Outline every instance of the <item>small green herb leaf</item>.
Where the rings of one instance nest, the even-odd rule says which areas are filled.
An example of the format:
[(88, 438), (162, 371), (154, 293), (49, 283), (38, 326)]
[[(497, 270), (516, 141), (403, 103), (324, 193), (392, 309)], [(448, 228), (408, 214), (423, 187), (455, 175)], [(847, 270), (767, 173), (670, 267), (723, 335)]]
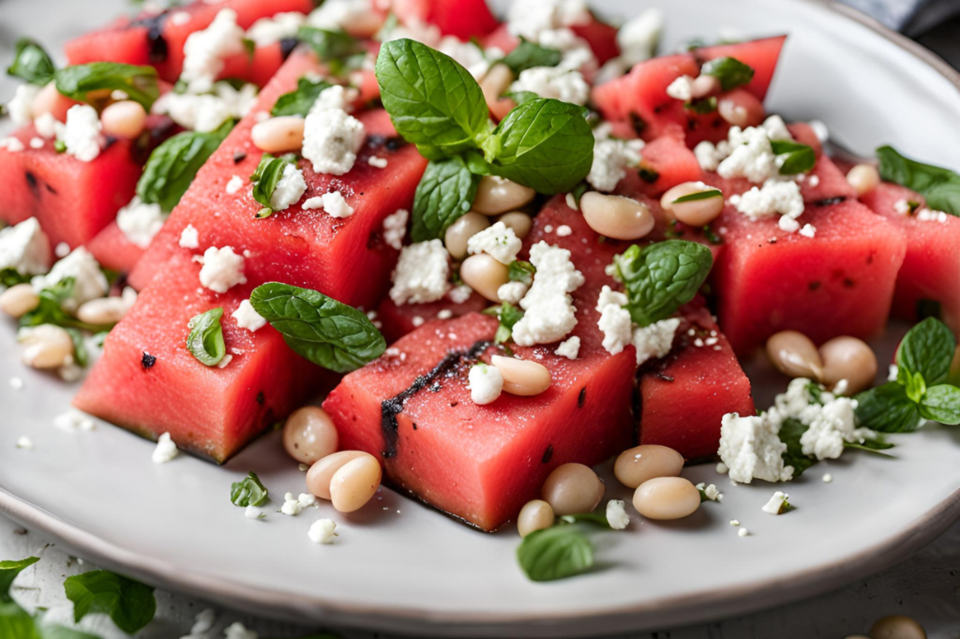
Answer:
[(152, 152), (137, 186), (137, 194), (145, 204), (158, 204), (166, 212), (172, 211), (178, 203), (191, 184), (199, 170), (231, 131), (234, 123), (230, 120), (215, 131), (207, 133), (185, 132), (174, 136), (162, 143)]
[(309, 26), (301, 26), (296, 37), (311, 47), (317, 54), (321, 61), (337, 60), (349, 57), (362, 51), (361, 42), (343, 31), (332, 31)]
[(17, 41), (15, 56), (12, 64), (7, 70), (8, 75), (20, 78), (31, 84), (40, 85), (45, 85), (53, 80), (56, 70), (53, 61), (40, 44), (30, 38), (22, 38)]
[(294, 156), (288, 155), (277, 157), (265, 152), (255, 172), (250, 178), (254, 186), (252, 193), (253, 199), (264, 207), (256, 216), (260, 219), (268, 217), (274, 212), (271, 206), (271, 200), (278, 183), (282, 178), (286, 166), (296, 166)]
[(876, 154), (879, 161), (879, 168), (881, 176), (884, 180), (896, 183), (918, 192), (924, 195), (930, 208), (948, 213), (960, 217), (960, 175), (949, 169), (922, 163), (909, 159), (890, 146), (884, 146), (877, 149)]
[(89, 358), (83, 334), (76, 328), (64, 328), (70, 336), (74, 347), (73, 359), (76, 365), (82, 367), (86, 367), (89, 362)]
[(812, 147), (792, 141), (782, 140), (771, 140), (771, 148), (776, 156), (784, 156), (779, 171), (781, 175), (796, 175), (809, 172), (813, 169), (816, 163), (816, 154)]
[(724, 91), (728, 91), (737, 87), (748, 84), (754, 77), (754, 69), (748, 65), (732, 57), (723, 57), (708, 61), (703, 66), (701, 70), (701, 74), (717, 77)]
[(889, 457), (893, 456), (883, 452), (895, 446), (889, 442), (882, 436), (872, 439), (867, 439), (861, 442), (844, 442), (844, 448), (859, 450)]
[(280, 283), (267, 283), (256, 288), (251, 294), (250, 301), (255, 310), (283, 335), (287, 344), (297, 353), (314, 363), (335, 372), (345, 373), (356, 369), (379, 357), (386, 349), (386, 342), (364, 313), (313, 290), (300, 288)]
[(12, 267), (0, 269), (0, 286), (9, 288), (18, 284), (30, 282), (31, 276), (22, 274)]
[(11, 586), (15, 578), (26, 568), (38, 562), (39, 557), (31, 557), (21, 560), (0, 561), (0, 602), (7, 602), (12, 601), (9, 592)]
[(718, 100), (716, 96), (710, 96), (708, 97), (694, 100), (685, 104), (684, 108), (689, 110), (697, 114), (703, 115), (716, 112), (718, 107)]
[(67, 578), (64, 585), (67, 598), (74, 603), (74, 621), (78, 622), (90, 613), (103, 613), (108, 614), (118, 628), (129, 634), (135, 633), (144, 627), (153, 619), (156, 609), (156, 602), (152, 588), (131, 579), (103, 570), (85, 573)]
[(557, 580), (581, 574), (589, 570), (594, 564), (594, 551), (592, 542), (575, 526), (563, 525), (536, 531), (524, 538), (517, 550), (517, 557), (521, 567), (530, 579), (537, 582)]
[(620, 281), (624, 283), (629, 301), (626, 307), (629, 311), (634, 322), (644, 327), (671, 316), (681, 306), (692, 300), (708, 275), (713, 263), (712, 254), (708, 248), (698, 243), (680, 240), (666, 240), (649, 246), (643, 249), (636, 245), (632, 246), (624, 253), (615, 257), (614, 262)]
[(498, 317), (500, 324), (495, 335), (495, 343), (501, 344), (509, 341), (512, 336), (512, 328), (524, 317), (524, 312), (517, 307), (505, 301), (501, 306), (493, 307), (485, 311)]
[(890, 433), (901, 432), (913, 432), (920, 423), (920, 414), (915, 403), (908, 398), (904, 386), (896, 382), (890, 382), (861, 393), (856, 396), (858, 403), (856, 410), (856, 417), (861, 426), (880, 432)]
[(808, 426), (796, 419), (788, 418), (783, 421), (778, 435), (781, 441), (788, 446), (782, 457), (785, 466), (791, 466), (795, 469), (792, 477), (796, 478), (803, 474), (807, 469), (816, 463), (815, 459), (803, 454), (800, 440), (803, 434), (808, 430)]
[(148, 66), (139, 66), (109, 62), (96, 62), (66, 67), (56, 71), (55, 77), (57, 90), (64, 96), (86, 103), (90, 92), (102, 90), (120, 90), (127, 94), (130, 100), (138, 102), (148, 111), (159, 96), (158, 78), (156, 69)]
[(510, 98), (518, 105), (520, 105), (535, 99), (541, 99), (538, 94), (531, 91), (516, 91), (507, 93), (502, 97)]
[(956, 348), (956, 340), (951, 330), (940, 320), (933, 318), (927, 318), (913, 327), (906, 335), (898, 348), (896, 359), (902, 378), (901, 383), (905, 384), (909, 382), (903, 375), (903, 371), (920, 374), (926, 386), (933, 386), (944, 383), (947, 379)]
[(508, 277), (509, 281), (517, 282), (521, 282), (527, 285), (531, 285), (537, 269), (530, 263), (522, 260), (516, 260), (508, 266)]
[(271, 116), (306, 116), (322, 91), (333, 86), (329, 82), (302, 77), (298, 81), (296, 90), (280, 96), (271, 110)]
[(0, 601), (0, 637), (15, 639), (44, 639), (40, 634), (33, 618), (15, 602), (11, 601), (4, 602)]
[(556, 67), (562, 59), (562, 52), (556, 49), (549, 48), (521, 39), (520, 44), (504, 58), (501, 62), (510, 68), (516, 76), (525, 70), (536, 67)]
[(960, 424), (960, 388), (947, 384), (940, 384), (928, 388), (920, 404), (920, 413), (925, 418), (949, 425), (955, 425)]
[(594, 512), (590, 513), (580, 513), (560, 516), (558, 519), (563, 524), (574, 524), (581, 523), (594, 525), (606, 529), (612, 529), (605, 514)]
[(231, 486), (231, 493), (230, 498), (232, 503), (239, 507), (260, 506), (269, 501), (269, 493), (254, 472), (249, 472), (248, 476), (239, 482), (234, 482)]
[(674, 200), (673, 204), (710, 199), (716, 197), (723, 197), (722, 191), (715, 189), (711, 189), (688, 194), (680, 197)]
[(34, 327), (43, 324), (52, 324), (66, 328), (77, 328), (95, 332), (111, 328), (109, 326), (93, 325), (82, 322), (66, 312), (63, 308), (64, 303), (73, 296), (75, 278), (67, 277), (39, 292), (39, 303), (37, 307), (20, 318), (19, 323), (21, 327)]
[(215, 366), (225, 357), (226, 351), (222, 330), (221, 319), (224, 313), (223, 308), (215, 308), (193, 317), (188, 324), (190, 330), (186, 342), (187, 349), (191, 352), (198, 361), (207, 366)]
[(472, 173), (461, 156), (447, 160), (430, 162), (416, 190), (413, 208), (413, 219), (411, 235), (412, 242), (421, 242), (444, 237), (445, 230), (458, 219), (470, 210), (476, 195), (481, 176)]

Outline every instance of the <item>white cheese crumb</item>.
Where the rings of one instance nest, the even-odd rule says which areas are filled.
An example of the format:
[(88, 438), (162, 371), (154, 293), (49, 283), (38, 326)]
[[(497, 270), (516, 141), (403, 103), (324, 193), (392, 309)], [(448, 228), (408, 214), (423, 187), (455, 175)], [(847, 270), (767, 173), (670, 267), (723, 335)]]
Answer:
[(822, 143), (826, 143), (830, 138), (828, 126), (820, 120), (811, 120), (808, 124), (814, 132), (818, 139)]
[(333, 110), (340, 110), (348, 113), (353, 111), (353, 102), (358, 98), (359, 92), (355, 89), (338, 85), (334, 85), (323, 89), (311, 107), (309, 113), (318, 113), (322, 111)]
[(18, 377), (11, 377), (9, 381), (10, 387), (15, 390), (22, 390), (24, 387), (24, 383), (22, 379)]
[(437, 313), (437, 319), (442, 320), (447, 320), (453, 318), (453, 312), (449, 309), (443, 309)]
[(795, 181), (773, 180), (767, 180), (761, 188), (755, 187), (740, 196), (739, 200), (735, 204), (738, 211), (753, 219), (769, 216), (775, 214), (781, 214), (796, 220), (804, 211), (804, 203), (799, 186)]
[(0, 148), (4, 148), (12, 153), (18, 153), (23, 151), (25, 147), (19, 139), (14, 137), (7, 137), (0, 139)]
[(93, 299), (105, 296), (109, 290), (109, 284), (99, 264), (90, 252), (83, 247), (77, 247), (69, 255), (56, 263), (47, 275), (35, 277), (30, 281), (35, 290), (39, 291), (45, 288), (50, 288), (66, 278), (74, 278), (74, 284), (71, 297), (63, 302), (62, 306), (67, 310), (72, 311), (84, 303)]
[(467, 252), (472, 255), (485, 253), (502, 263), (508, 265), (516, 260), (516, 256), (522, 248), (522, 241), (516, 235), (513, 229), (508, 227), (501, 221), (492, 225), (470, 237), (468, 241)]
[(247, 506), (244, 512), (245, 517), (250, 519), (259, 520), (265, 518), (265, 515), (261, 509), (257, 507), (253, 506)]
[(510, 86), (509, 92), (532, 92), (544, 98), (551, 98), (583, 106), (590, 97), (590, 86), (579, 71), (567, 69), (561, 66), (556, 67), (535, 67), (523, 70), (519, 75), (517, 80)]
[(296, 37), (299, 27), (306, 21), (306, 16), (298, 12), (281, 12), (269, 17), (259, 19), (246, 31), (246, 38), (254, 42), (257, 47), (269, 46), (282, 40)]
[(24, 126), (30, 123), (34, 119), (33, 108), (33, 104), (36, 97), (42, 87), (33, 84), (25, 83), (18, 86), (15, 92), (14, 98), (7, 104), (7, 111), (14, 124), (18, 127)]
[(937, 222), (943, 224), (947, 222), (949, 215), (942, 211), (935, 211), (924, 207), (916, 212), (916, 220), (922, 222)]
[(340, 191), (334, 191), (324, 194), (316, 198), (312, 198), (307, 202), (314, 202), (310, 208), (316, 208), (316, 204), (315, 200), (319, 200), (320, 207), (333, 218), (341, 219), (353, 216), (354, 210), (346, 201), (343, 195)]
[(828, 473), (823, 475), (822, 480), (825, 483), (832, 483), (833, 479), (832, 475)]
[(85, 431), (91, 431), (95, 429), (95, 424), (93, 420), (86, 415), (76, 410), (70, 410), (57, 416), (54, 420), (54, 426), (61, 430), (68, 432), (72, 432), (80, 430)]
[(754, 478), (772, 482), (787, 481), (793, 477), (793, 466), (784, 467), (782, 456), (787, 447), (778, 437), (780, 421), (771, 419), (767, 413), (763, 415), (741, 417), (736, 413), (728, 413), (722, 417), (719, 454), (723, 462), (729, 469), (730, 479), (735, 483), (750, 483)]
[(242, 188), (244, 184), (244, 180), (240, 176), (234, 175), (228, 182), (225, 188), (226, 194), (232, 195), (238, 192)]
[(738, 536), (742, 538), (750, 535), (749, 531), (745, 528), (740, 528), (738, 531)]
[(191, 14), (185, 11), (176, 11), (170, 15), (170, 20), (172, 24), (179, 26), (183, 26), (191, 21)]
[(501, 372), (494, 366), (481, 362), (470, 368), (468, 378), (472, 401), (479, 405), (487, 405), (498, 399), (502, 392), (503, 380)]
[(414, 327), (418, 327), (422, 326), (425, 322), (425, 319), (421, 316), (414, 316), (412, 320), (412, 323)]
[(16, 448), (30, 450), (34, 449), (34, 445), (31, 439), (25, 436), (18, 437), (16, 444)]
[(778, 224), (779, 228), (785, 232), (789, 233), (793, 233), (797, 232), (800, 228), (800, 224), (794, 219), (785, 215), (780, 217)]
[(447, 293), (449, 286), (450, 257), (441, 240), (436, 239), (426, 242), (416, 243), (403, 248), (393, 275), (393, 286), (390, 291), (390, 297), (397, 305), (432, 302), (440, 299)]
[(52, 259), (49, 240), (36, 218), (32, 217), (14, 226), (0, 229), (0, 270), (9, 268), (25, 275), (39, 275), (45, 273), (49, 270)]
[(596, 310), (602, 314), (598, 321), (598, 326), (604, 336), (602, 345), (606, 351), (612, 355), (619, 354), (633, 339), (633, 327), (630, 313), (622, 307), (628, 302), (627, 296), (622, 293), (613, 291), (610, 287), (605, 285), (602, 289), (598, 299)]
[[(251, 83), (247, 83), (236, 89), (230, 83), (222, 81), (214, 84), (211, 92), (202, 94), (169, 92), (160, 97), (154, 104), (151, 111), (156, 114), (166, 114), (182, 127), (199, 132), (212, 132), (232, 118), (242, 118), (249, 114), (256, 104), (259, 88)], [(270, 115), (264, 112), (257, 115)]]
[(34, 126), (38, 134), (45, 139), (51, 139), (58, 136), (62, 136), (64, 125), (59, 121), (50, 113), (43, 113), (34, 120)]
[(370, 156), (368, 159), (368, 164), (373, 167), (383, 169), (388, 166), (388, 159), (375, 156)]
[(66, 125), (63, 131), (63, 142), (66, 149), (66, 153), (75, 157), (81, 162), (91, 162), (99, 156), (101, 150), (100, 146), (102, 126), (98, 113), (94, 108), (88, 105), (75, 105), (67, 111)]
[(292, 164), (286, 164), (281, 175), (270, 198), (270, 208), (276, 211), (282, 211), (299, 201), (306, 191), (307, 187), (302, 171)]
[(403, 240), (406, 234), (409, 212), (404, 209), (399, 209), (394, 213), (386, 217), (383, 222), (384, 238), (387, 244), (396, 250), (401, 250), (403, 246)]
[(209, 247), (205, 252), (202, 258), (203, 266), (199, 275), (201, 285), (217, 293), (225, 293), (231, 288), (239, 284), (245, 284), (247, 280), (244, 274), (244, 257), (235, 253), (233, 247), (226, 246), (221, 248)]
[(652, 358), (660, 359), (671, 351), (676, 331), (680, 324), (680, 318), (670, 318), (656, 322), (646, 327), (638, 327), (634, 329), (632, 341), (636, 349), (637, 361), (638, 366)]
[(497, 295), (501, 302), (505, 302), (516, 305), (520, 302), (529, 290), (529, 286), (523, 282), (516, 281), (512, 282), (508, 282), (500, 286), (497, 291)]
[(899, 199), (894, 204), (894, 208), (895, 212), (901, 215), (906, 216), (911, 213), (912, 208), (909, 202), (905, 199)]
[(30, 139), (29, 144), (30, 148), (35, 149), (41, 149), (44, 147), (45, 143), (43, 139), (39, 137), (34, 137)]
[(669, 97), (686, 102), (692, 101), (693, 95), (693, 84), (694, 78), (687, 75), (682, 75), (674, 80), (667, 88), (666, 92)]
[(147, 248), (161, 229), (167, 218), (159, 204), (149, 204), (142, 202), (139, 196), (135, 196), (132, 200), (117, 213), (117, 224), (124, 235), (130, 242), (141, 248)]
[(170, 461), (177, 457), (179, 452), (169, 433), (163, 433), (159, 438), (155, 449), (152, 454), (152, 461), (156, 464), (162, 464)]
[(259, 635), (255, 631), (247, 629), (240, 622), (236, 622), (224, 629), (224, 635), (225, 639), (259, 639)]
[(289, 492), (285, 494), (285, 501), (281, 508), (281, 513), (290, 516), (298, 516), (303, 509), (316, 505), (316, 499), (312, 494), (301, 493), (296, 498), (293, 494)]
[(706, 499), (712, 501), (722, 501), (722, 495), (714, 483), (708, 485), (701, 481), (696, 487), (703, 492)]
[(561, 225), (556, 229), (556, 233), (558, 237), (566, 237), (572, 235), (572, 230), (570, 226), (566, 225)]
[(205, 609), (195, 616), (195, 622), (191, 629), (191, 635), (202, 635), (211, 630), (215, 622), (217, 615), (212, 609)]
[(240, 303), (237, 309), (233, 312), (232, 316), (236, 321), (239, 327), (247, 330), (251, 332), (255, 332), (262, 328), (267, 324), (267, 320), (260, 315), (253, 307), (248, 298)]
[(810, 238), (814, 238), (816, 234), (816, 227), (810, 224), (805, 224), (799, 232), (800, 235)]
[(466, 285), (461, 285), (451, 289), (448, 295), (449, 299), (456, 304), (463, 304), (469, 300), (473, 292), (472, 288)]
[(615, 530), (623, 530), (630, 524), (630, 516), (625, 512), (625, 502), (622, 500), (609, 500), (607, 504), (605, 513), (607, 521), (611, 528)]
[[(612, 137), (612, 127), (607, 123), (602, 123), (594, 129), (595, 140), (593, 161), (590, 172), (586, 179), (597, 190), (607, 192), (613, 191), (619, 183), (626, 175), (626, 168), (639, 166), (641, 159), (641, 152), (645, 143), (641, 140), (624, 140)], [(576, 202), (571, 193), (567, 195), (567, 205), (577, 211)]]
[(736, 519), (731, 519), (729, 523), (730, 523), (731, 526), (738, 527), (740, 526), (740, 521)]
[(183, 49), (184, 59), (180, 79), (188, 85), (188, 90), (192, 93), (203, 93), (211, 89), (217, 77), (224, 68), (224, 58), (244, 52), (244, 30), (237, 25), (237, 13), (231, 9), (221, 9), (207, 28), (190, 34), (185, 42)]
[(519, 304), (526, 312), (513, 328), (513, 337), (516, 344), (522, 346), (551, 343), (562, 340), (577, 325), (576, 312), (570, 294), (582, 285), (585, 279), (571, 261), (571, 253), (567, 250), (551, 246), (541, 240), (530, 249), (530, 261), (537, 269), (532, 286)]
[(190, 224), (189, 224), (183, 229), (178, 243), (180, 247), (191, 249), (199, 248), (199, 238), (197, 229)]
[(337, 524), (330, 519), (319, 519), (312, 524), (308, 532), (308, 536), (313, 543), (322, 544), (333, 544), (337, 535), (336, 530)]
[(571, 360), (576, 360), (579, 354), (579, 350), (582, 342), (578, 336), (573, 336), (560, 344), (555, 351), (556, 355), (565, 357)]
[(302, 153), (304, 158), (311, 161), (315, 172), (341, 176), (349, 172), (356, 161), (356, 155), (362, 146), (365, 136), (365, 127), (361, 122), (341, 109), (330, 109), (310, 113), (305, 120), (305, 129)]
[(71, 250), (70, 245), (65, 242), (59, 242), (54, 249), (54, 253), (57, 258), (61, 259), (65, 257), (70, 254)]
[(858, 401), (843, 397), (832, 399), (825, 399), (822, 407), (813, 403), (807, 413), (815, 415), (809, 422), (809, 427), (802, 435), (800, 441), (803, 454), (815, 456), (819, 460), (839, 458), (843, 452), (845, 442), (858, 443), (865, 439), (875, 437), (875, 433), (867, 429), (856, 429), (855, 409)]
[(774, 515), (782, 514), (784, 507), (788, 500), (789, 496), (781, 491), (776, 491), (767, 503), (762, 508), (763, 512)]

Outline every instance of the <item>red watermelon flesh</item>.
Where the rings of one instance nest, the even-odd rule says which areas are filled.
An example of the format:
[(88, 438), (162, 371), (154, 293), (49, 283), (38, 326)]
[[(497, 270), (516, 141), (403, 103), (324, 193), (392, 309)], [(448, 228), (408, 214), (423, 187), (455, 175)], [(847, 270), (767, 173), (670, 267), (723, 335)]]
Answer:
[[(174, 254), (186, 252), (178, 245), (182, 230), (191, 224), (199, 233), (200, 253), (208, 247), (229, 245), (249, 252), (246, 269), (263, 281), (276, 280), (316, 289), (352, 306), (375, 307), (385, 292), (398, 253), (382, 239), (383, 220), (401, 208), (410, 209), (413, 195), (426, 163), (414, 146), (399, 144), (387, 115), (382, 109), (359, 114), (367, 129), (368, 138), (351, 172), (341, 177), (314, 174), (308, 161), (300, 162), (308, 188), (300, 203), (260, 221), (254, 217), (260, 206), (250, 196), (248, 187), (228, 196), (225, 186), (235, 174), (246, 180), (254, 173), (262, 154), (250, 142), (250, 133), (258, 112), (269, 110), (278, 96), (295, 88), (298, 77), (319, 68), (313, 53), (304, 51), (295, 53), (265, 89), (252, 113), (239, 123), (201, 171), (131, 276), (132, 285), (143, 288)], [(322, 210), (302, 210), (302, 205), (307, 199), (335, 189), (341, 191), (356, 213), (345, 219), (334, 218)], [(375, 168), (367, 162), (374, 155), (388, 160), (387, 168)]]
[[(174, 257), (151, 287), (144, 291), (129, 314), (108, 334), (101, 359), (95, 365), (74, 402), (75, 407), (154, 440), (168, 431), (178, 447), (221, 463), (242, 448), (249, 440), (289, 414), (331, 377), (288, 349), (280, 334), (268, 325), (255, 333), (239, 328), (231, 314), (249, 294), (255, 283), (235, 287), (222, 296), (199, 286), (199, 265), (184, 255)], [(185, 347), (190, 318), (216, 307), (224, 308), (222, 324), (227, 352), (233, 357), (224, 368), (201, 365)]]
[(719, 323), (736, 352), (744, 356), (776, 332), (789, 329), (804, 333), (817, 343), (842, 335), (870, 338), (882, 332), (887, 320), (897, 273), (903, 261), (906, 245), (903, 233), (892, 224), (883, 221), (854, 199), (822, 205), (809, 202), (799, 222), (816, 227), (815, 238), (781, 231), (775, 217), (754, 221), (728, 206), (713, 227), (724, 230), (725, 244), (713, 271), (718, 300)]
[(668, 446), (678, 451), (687, 459), (698, 459), (715, 455), (719, 444), (721, 420), (724, 414), (734, 412), (744, 415), (755, 414), (750, 382), (744, 373), (730, 345), (711, 316), (709, 310), (700, 304), (693, 303), (681, 309), (684, 320), (677, 332), (673, 351), (661, 360), (651, 360), (641, 367), (639, 377), (640, 409), (640, 443)]
[(750, 83), (744, 87), (762, 102), (766, 96), (774, 76), (778, 61), (787, 36), (778, 36), (769, 38), (740, 43), (713, 46), (696, 49), (693, 54), (701, 63), (718, 58), (729, 57), (734, 58), (753, 68), (755, 73)]
[(119, 273), (129, 274), (146, 250), (130, 241), (121, 230), (115, 220), (101, 231), (87, 244), (87, 248), (103, 267)]
[[(590, 22), (582, 25), (575, 25), (570, 28), (575, 34), (586, 41), (600, 65), (619, 55), (620, 51), (616, 41), (617, 29), (593, 17)], [(483, 38), (484, 48), (498, 48), (507, 54), (519, 45), (520, 39), (511, 33), (506, 24), (502, 24)]]
[(896, 289), (894, 294), (893, 311), (897, 316), (914, 321), (918, 319), (918, 307), (921, 301), (935, 301), (941, 304), (942, 318), (956, 334), (960, 334), (960, 229), (960, 218), (948, 215), (942, 220), (919, 220), (914, 216), (904, 216), (896, 211), (896, 203), (901, 200), (918, 202), (925, 207), (925, 199), (915, 192), (895, 184), (883, 183), (861, 198), (864, 204), (903, 231), (906, 237), (906, 256), (897, 277)]
[(466, 41), (474, 37), (483, 37), (495, 30), (499, 23), (490, 10), (485, 0), (393, 0), (393, 11), (403, 24), (427, 23), (437, 26), (443, 35), (450, 35)]
[(413, 331), (425, 322), (437, 319), (439, 315), (451, 314), (447, 318), (458, 317), (483, 310), (491, 304), (477, 293), (471, 293), (468, 299), (461, 303), (456, 303), (447, 298), (431, 303), (397, 305), (394, 301), (387, 296), (379, 306), (377, 313), (377, 319), (382, 326), (381, 331), (388, 343), (392, 343), (407, 334)]
[[(246, 30), (259, 19), (283, 12), (309, 13), (314, 8), (311, 0), (227, 0), (213, 4), (200, 0), (158, 13), (145, 12), (133, 20), (124, 18), (103, 29), (72, 40), (65, 45), (68, 63), (75, 64), (103, 61), (156, 66), (162, 79), (172, 82), (179, 78), (183, 62), (183, 47), (189, 35), (208, 27), (220, 10), (228, 8), (237, 12), (237, 24)], [(269, 77), (256, 63), (249, 67), (250, 76)], [(223, 75), (223, 77), (240, 77), (253, 81), (252, 77)], [(263, 58), (273, 60), (273, 53)], [(279, 45), (271, 45), (275, 49), (279, 53)], [(179, 19), (170, 19), (176, 13)]]
[[(702, 180), (703, 172), (693, 152), (688, 148), (681, 137), (666, 135), (649, 142), (641, 151), (642, 161), (642, 167), (654, 173), (645, 172), (641, 174), (647, 177), (642, 180), (644, 187), (643, 192), (654, 197), (658, 197), (674, 186), (687, 182)], [(656, 175), (656, 179), (652, 182), (648, 181)]]

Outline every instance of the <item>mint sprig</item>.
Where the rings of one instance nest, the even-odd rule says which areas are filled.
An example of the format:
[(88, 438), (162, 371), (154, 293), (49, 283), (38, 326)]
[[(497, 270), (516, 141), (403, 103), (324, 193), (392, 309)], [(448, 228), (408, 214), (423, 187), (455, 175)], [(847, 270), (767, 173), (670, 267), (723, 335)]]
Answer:
[(891, 146), (883, 146), (876, 150), (881, 177), (886, 181), (897, 183), (925, 196), (928, 207), (956, 216), (960, 216), (960, 174), (948, 169), (915, 161), (904, 156)]
[(296, 90), (284, 94), (279, 97), (271, 110), (271, 116), (307, 116), (322, 91), (333, 86), (332, 84), (323, 80), (313, 80), (307, 77), (301, 77), (298, 81)]
[(289, 154), (280, 157), (276, 157), (269, 153), (264, 153), (258, 166), (250, 179), (254, 186), (252, 192), (253, 199), (263, 206), (255, 216), (259, 219), (263, 219), (272, 215), (274, 211), (271, 206), (271, 200), (278, 184), (282, 178), (286, 166), (296, 166), (295, 156)]
[(45, 85), (53, 80), (56, 69), (51, 58), (40, 44), (29, 38), (20, 38), (16, 43), (15, 57), (11, 65), (7, 69), (7, 74), (13, 77), (17, 77), (31, 84), (40, 85)]
[(475, 198), (481, 177), (470, 170), (463, 158), (455, 157), (448, 160), (429, 162), (425, 172), (415, 192), (411, 238), (413, 242), (422, 242), (437, 238), (442, 238), (448, 227), (469, 211)]
[(207, 366), (215, 366), (221, 362), (226, 355), (226, 349), (223, 334), (221, 320), (224, 313), (224, 308), (215, 308), (195, 316), (189, 321), (188, 326), (190, 330), (186, 342), (187, 348), (199, 362)]
[(89, 93), (104, 90), (120, 90), (127, 94), (128, 98), (139, 103), (148, 111), (159, 96), (158, 74), (155, 68), (148, 66), (140, 66), (109, 62), (96, 62), (92, 63), (70, 66), (55, 71), (55, 79), (57, 90), (64, 96), (83, 102), (89, 102)]
[(717, 77), (721, 84), (722, 90), (728, 91), (740, 86), (748, 84), (753, 78), (755, 73), (754, 69), (748, 65), (732, 57), (723, 57), (708, 61), (701, 67), (701, 74)]
[(592, 542), (577, 526), (562, 524), (530, 533), (523, 540), (517, 550), (517, 559), (524, 572), (530, 580), (537, 582), (557, 580), (581, 574), (591, 569), (594, 564), (594, 548)]
[(232, 483), (230, 498), (231, 502), (238, 507), (261, 506), (269, 501), (269, 492), (264, 486), (256, 473), (251, 471), (242, 481)]
[(812, 147), (788, 140), (771, 140), (771, 146), (774, 154), (779, 158), (783, 156), (779, 171), (780, 175), (795, 175), (807, 173), (813, 169), (816, 163), (816, 154)]
[(561, 62), (563, 55), (558, 49), (544, 47), (521, 38), (521, 43), (500, 61), (512, 70), (515, 75), (519, 75), (522, 71), (536, 67), (555, 67)]
[(85, 573), (67, 578), (63, 584), (67, 598), (74, 603), (74, 619), (77, 623), (89, 613), (103, 613), (109, 615), (118, 628), (132, 635), (150, 623), (156, 613), (156, 601), (152, 588), (141, 583), (111, 572), (100, 570)]

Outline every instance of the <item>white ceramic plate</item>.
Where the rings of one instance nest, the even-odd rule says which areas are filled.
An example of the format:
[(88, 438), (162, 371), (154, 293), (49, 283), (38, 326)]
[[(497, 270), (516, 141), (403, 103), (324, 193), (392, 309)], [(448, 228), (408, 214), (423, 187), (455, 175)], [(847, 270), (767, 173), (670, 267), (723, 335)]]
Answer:
[[(179, 590), (252, 612), (298, 620), (420, 634), (563, 636), (606, 633), (691, 623), (745, 612), (829, 590), (902, 559), (936, 536), (960, 515), (960, 430), (931, 427), (916, 435), (894, 437), (896, 460), (854, 453), (837, 462), (821, 464), (787, 489), (798, 510), (777, 518), (760, 511), (775, 486), (733, 487), (710, 466), (693, 467), (683, 473), (693, 481), (717, 482), (726, 496), (721, 504), (707, 504), (690, 520), (667, 524), (634, 521), (629, 531), (598, 537), (601, 571), (550, 585), (529, 583), (514, 563), (517, 536), (511, 529), (491, 536), (470, 530), (426, 507), (386, 490), (358, 515), (341, 516), (325, 505), (294, 518), (272, 513), (265, 522), (249, 520), (228, 499), (230, 484), (254, 469), (276, 497), (303, 489), (303, 475), (281, 451), (276, 432), (260, 440), (222, 469), (187, 456), (158, 467), (149, 461), (153, 445), (102, 423), (92, 432), (66, 433), (52, 426), (55, 417), (67, 409), (75, 389), (17, 364), (13, 325), (0, 329), (0, 509), (26, 525), (50, 532), (78, 555), (168, 589)], [(672, 0), (661, 3), (668, 18), (667, 45), (731, 28), (744, 35), (791, 34), (769, 102), (770, 109), (796, 119), (821, 118), (846, 146), (863, 153), (887, 141), (918, 157), (958, 168), (960, 101), (958, 77), (916, 47), (834, 7), (795, 0)], [(315, 546), (305, 536), (311, 522), (320, 516), (336, 519), (340, 536), (335, 546)], [(750, 366), (761, 407), (786, 383), (762, 365)], [(44, 24), (25, 21), (15, 28), (43, 38)], [(600, 1), (600, 8), (612, 15), (634, 3)], [(736, 517), (753, 533), (742, 539), (728, 521)], [(33, 451), (13, 448), (23, 434), (34, 441)], [(608, 479), (608, 498), (630, 498)], [(23, 390), (13, 390), (6, 380), (14, 375), (26, 381)], [(884, 362), (893, 344), (891, 335), (881, 349)], [(835, 478), (829, 485), (820, 480), (827, 471)]]

